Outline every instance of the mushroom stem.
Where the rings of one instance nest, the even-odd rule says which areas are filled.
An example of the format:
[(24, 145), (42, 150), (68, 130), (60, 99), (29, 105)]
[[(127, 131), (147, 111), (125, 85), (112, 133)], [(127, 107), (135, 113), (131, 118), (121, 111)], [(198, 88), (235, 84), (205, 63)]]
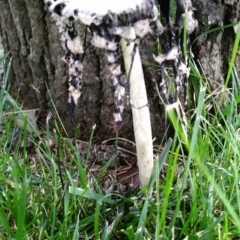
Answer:
[(133, 41), (136, 39), (135, 30), (131, 27), (126, 31), (126, 35), (122, 39), (120, 44), (121, 44), (126, 72), (129, 77), (130, 95), (130, 102), (132, 107), (132, 111), (134, 131), (136, 146), (138, 164), (140, 181), (142, 186), (148, 186), (151, 177), (153, 166), (153, 152), (152, 135), (150, 117), (149, 109), (144, 78), (143, 73), (141, 60), (138, 48)]

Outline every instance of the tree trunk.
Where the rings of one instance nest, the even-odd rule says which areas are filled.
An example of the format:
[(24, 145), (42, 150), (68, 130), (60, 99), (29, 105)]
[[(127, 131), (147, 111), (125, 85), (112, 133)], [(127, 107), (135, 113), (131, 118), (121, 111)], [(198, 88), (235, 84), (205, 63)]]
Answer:
[[(45, 8), (43, 0), (30, 1), (26, 0), (0, 0), (1, 31), (2, 41), (5, 52), (10, 51), (13, 61), (11, 74), (8, 81), (11, 93), (14, 97), (18, 96), (18, 102), (26, 109), (40, 108), (42, 113), (52, 112), (56, 118), (56, 114), (52, 104), (54, 104), (69, 136), (76, 136), (84, 140), (89, 138), (92, 126), (96, 124), (95, 140), (102, 141), (114, 137), (113, 124), (113, 104), (112, 85), (104, 52), (91, 46), (84, 61), (84, 68), (82, 94), (75, 112), (75, 122), (71, 123), (69, 115), (67, 100), (68, 96), (67, 71), (65, 64), (61, 59), (64, 55), (60, 42), (60, 38), (56, 25)], [(232, 27), (201, 37), (194, 45), (193, 50), (196, 58), (200, 63), (205, 75), (210, 79), (223, 83), (226, 75), (235, 35)], [(195, 34), (195, 38), (205, 31), (216, 27), (239, 21), (240, 13), (240, 0), (233, 1), (205, 0), (193, 0), (193, 5), (196, 9), (196, 17), (199, 22), (199, 27)], [(164, 108), (159, 102), (159, 98), (155, 89), (155, 84), (152, 80), (158, 77), (156, 68), (143, 65), (148, 91), (153, 132), (153, 137), (157, 137), (159, 144), (165, 132), (165, 115)], [(123, 117), (123, 123), (118, 136), (133, 140), (133, 130), (130, 106), (125, 106)], [(148, 37), (142, 41), (140, 51), (143, 56), (143, 63), (153, 63), (152, 57), (145, 49), (151, 49), (154, 45), (153, 37)], [(240, 76), (240, 60), (239, 55), (236, 64)], [(76, 132), (76, 126), (80, 127)]]
[[(213, 89), (219, 88), (219, 82), (222, 86), (226, 77), (233, 48), (233, 44), (236, 36), (233, 27), (220, 30), (212, 32), (206, 35), (206, 34), (198, 38), (198, 40), (194, 46), (194, 52), (196, 60), (198, 60), (203, 71)], [(228, 0), (224, 1), (214, 0), (193, 0), (193, 5), (197, 10), (195, 15), (199, 22), (199, 27), (196, 33), (196, 37), (209, 30), (219, 27), (239, 22), (240, 20), (240, 1), (236, 0)], [(240, 76), (240, 57), (238, 53), (235, 65), (238, 72), (238, 76)]]

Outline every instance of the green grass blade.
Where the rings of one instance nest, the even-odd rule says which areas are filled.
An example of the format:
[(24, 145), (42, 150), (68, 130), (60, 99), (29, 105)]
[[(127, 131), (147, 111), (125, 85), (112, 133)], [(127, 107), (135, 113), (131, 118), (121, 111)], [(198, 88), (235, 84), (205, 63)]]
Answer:
[(99, 234), (99, 223), (100, 207), (99, 203), (96, 201), (95, 214), (94, 221), (94, 225), (95, 239), (98, 240), (100, 239)]
[(140, 217), (137, 229), (135, 233), (135, 240), (140, 240), (143, 238), (143, 234), (145, 229), (145, 225), (147, 216), (148, 208), (149, 198), (151, 195), (152, 190), (153, 192), (153, 186), (157, 178), (157, 177), (155, 176), (159, 174), (162, 167), (166, 160), (170, 150), (172, 142), (172, 139), (169, 139), (164, 148), (158, 159), (156, 160), (158, 167), (154, 167), (151, 179), (149, 185), (145, 201), (144, 202)]
[(82, 188), (72, 187), (74, 186), (69, 186), (69, 193), (76, 195), (79, 195), (85, 198), (92, 199), (100, 203), (104, 203), (103, 202), (115, 205), (118, 204), (115, 201), (110, 199), (107, 195), (99, 194), (91, 190), (87, 190)]
[(18, 205), (18, 210), (17, 227), (16, 240), (21, 240), (25, 238), (25, 217), (26, 213), (27, 199), (27, 188), (28, 188), (26, 172), (22, 182), (21, 187), (21, 192), (19, 197), (20, 197)]
[(237, 27), (237, 31), (235, 41), (233, 47), (231, 58), (228, 71), (227, 76), (225, 83), (225, 86), (227, 86), (229, 82), (231, 76), (235, 61), (239, 47), (240, 39), (240, 22), (239, 22)]

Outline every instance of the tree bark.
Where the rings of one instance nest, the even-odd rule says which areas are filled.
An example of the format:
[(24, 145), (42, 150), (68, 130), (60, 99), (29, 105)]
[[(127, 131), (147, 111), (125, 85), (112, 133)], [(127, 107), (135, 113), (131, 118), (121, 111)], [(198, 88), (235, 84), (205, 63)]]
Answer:
[[(205, 76), (206, 76), (213, 89), (219, 88), (219, 84), (223, 85), (227, 74), (228, 69), (234, 42), (236, 36), (233, 27), (232, 27), (212, 32), (206, 35), (201, 36), (193, 47), (196, 60), (198, 60)], [(197, 0), (193, 0), (193, 5), (197, 10), (195, 15), (199, 22), (199, 27), (196, 32), (195, 36), (199, 36), (203, 33), (209, 30), (219, 27), (239, 22), (240, 20), (240, 1), (236, 0), (228, 0), (224, 1), (216, 0), (203, 0), (199, 1)], [(238, 76), (240, 76), (240, 57), (238, 53), (235, 65), (238, 72)]]
[[(75, 112), (75, 121), (72, 125), (70, 120), (67, 101), (68, 96), (67, 71), (65, 64), (61, 59), (64, 55), (60, 42), (60, 37), (56, 25), (46, 10), (42, 0), (29, 1), (25, 0), (0, 0), (1, 31), (2, 41), (5, 52), (10, 51), (13, 60), (11, 73), (8, 80), (12, 96), (18, 97), (18, 102), (26, 109), (40, 108), (42, 113), (51, 111), (56, 119), (56, 114), (53, 107), (54, 104), (69, 136), (76, 136), (84, 140), (89, 138), (92, 126), (96, 123), (95, 141), (102, 141), (115, 136), (113, 128), (113, 104), (112, 85), (104, 52), (91, 46), (84, 61), (84, 68), (82, 94)], [(207, 35), (198, 39), (192, 48), (196, 58), (200, 63), (205, 75), (214, 82), (224, 83), (235, 36), (233, 28), (228, 28)], [(240, 13), (240, 1), (236, 1), (204, 0), (193, 0), (193, 5), (196, 9), (196, 17), (199, 22), (199, 28), (195, 33), (195, 37), (207, 30), (220, 26), (239, 21)], [(143, 65), (148, 94), (153, 132), (153, 137), (157, 137), (159, 144), (165, 132), (165, 113), (164, 108), (160, 103), (153, 79), (158, 78), (157, 68)], [(130, 105), (125, 107), (123, 117), (123, 125), (118, 135), (130, 140), (134, 138)], [(143, 63), (154, 63), (152, 58), (146, 49), (153, 49), (155, 42), (149, 35), (141, 44), (140, 51), (143, 56)], [(240, 77), (240, 58), (238, 54), (236, 66)], [(84, 39), (84, 26), (80, 31)]]

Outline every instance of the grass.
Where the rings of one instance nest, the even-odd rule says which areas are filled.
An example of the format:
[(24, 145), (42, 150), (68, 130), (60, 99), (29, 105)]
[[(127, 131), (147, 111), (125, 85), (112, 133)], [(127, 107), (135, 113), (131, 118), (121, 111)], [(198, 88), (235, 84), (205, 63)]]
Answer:
[[(239, 130), (240, 118), (238, 110), (240, 83), (234, 65), (237, 50), (235, 46), (239, 43), (240, 27), (238, 31), (232, 54), (227, 80), (231, 77), (232, 88), (223, 87), (221, 94), (221, 104), (216, 100), (215, 93), (211, 91), (207, 81), (201, 74), (195, 63), (191, 62), (191, 70), (192, 80), (195, 84), (195, 90), (196, 98), (194, 111), (186, 116), (182, 111), (179, 103), (167, 107), (168, 116), (175, 129), (175, 135), (173, 139), (167, 141), (155, 163), (155, 167), (149, 187), (138, 191), (130, 191), (125, 195), (111, 191), (104, 191), (101, 180), (108, 167), (115, 159), (115, 153), (97, 174), (93, 174), (89, 165), (89, 155), (94, 129), (89, 133), (90, 137), (86, 156), (80, 156), (77, 142), (72, 142), (62, 137), (58, 130), (54, 133), (47, 131), (43, 138), (36, 129), (34, 135), (28, 135), (27, 127), (29, 123), (27, 118), (23, 118), (23, 127), (18, 133), (19, 141), (15, 141), (16, 131), (12, 121), (5, 122), (3, 116), (9, 96), (5, 84), (0, 93), (0, 121), (1, 125), (0, 156), (0, 239), (115, 239), (167, 239), (191, 239), (214, 240), (240, 239), (240, 200), (239, 189), (240, 175), (240, 150), (239, 146), (240, 134)], [(33, 153), (27, 147), (28, 137), (32, 143)], [(7, 81), (8, 69), (2, 79), (3, 83)], [(15, 103), (14, 110), (22, 112)], [(54, 141), (54, 148), (47, 142)], [(210, 113), (209, 108), (215, 113)]]

